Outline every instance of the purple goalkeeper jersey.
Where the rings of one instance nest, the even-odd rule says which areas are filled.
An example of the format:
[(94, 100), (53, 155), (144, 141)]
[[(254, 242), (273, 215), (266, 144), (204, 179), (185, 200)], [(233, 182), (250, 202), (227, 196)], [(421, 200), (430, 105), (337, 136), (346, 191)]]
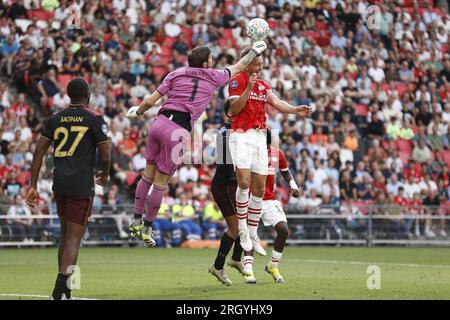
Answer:
[(194, 123), (198, 119), (205, 110), (212, 99), (217, 87), (226, 85), (231, 77), (229, 69), (221, 70), (210, 68), (203, 68), (183, 67), (175, 70), (169, 73), (157, 89), (162, 96), (168, 94), (168, 99), (162, 106), (159, 112), (169, 110), (185, 112), (189, 112), (191, 116), (191, 127)]

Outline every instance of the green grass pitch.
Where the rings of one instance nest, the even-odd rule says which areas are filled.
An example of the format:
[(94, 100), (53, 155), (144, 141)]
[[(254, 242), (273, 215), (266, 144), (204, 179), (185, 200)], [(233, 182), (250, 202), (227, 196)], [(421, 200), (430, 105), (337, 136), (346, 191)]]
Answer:
[[(279, 267), (287, 282), (283, 284), (277, 284), (263, 270), (268, 257), (256, 257), (254, 268), (258, 283), (254, 285), (244, 284), (243, 279), (235, 270), (226, 269), (234, 285), (230, 287), (223, 286), (206, 271), (215, 258), (216, 250), (122, 248), (81, 248), (78, 264), (81, 269), (81, 289), (73, 292), (74, 297), (105, 299), (180, 299), (184, 300), (201, 299), (397, 299), (450, 299), (450, 248), (389, 248), (385, 247), (369, 248), (345, 247), (287, 247)], [(50, 296), (56, 276), (56, 249), (0, 249), (0, 299), (43, 299), (43, 297), (30, 297), (25, 295)], [(368, 266), (374, 264), (379, 265), (381, 272), (381, 289), (369, 290), (366, 284), (370, 274), (366, 274)]]

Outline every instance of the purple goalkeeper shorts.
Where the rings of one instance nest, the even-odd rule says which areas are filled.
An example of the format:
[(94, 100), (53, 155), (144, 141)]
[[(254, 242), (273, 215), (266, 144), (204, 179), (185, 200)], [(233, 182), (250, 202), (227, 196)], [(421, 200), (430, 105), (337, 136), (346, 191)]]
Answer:
[(173, 175), (173, 174), (181, 163), (185, 148), (187, 139), (190, 134), (186, 129), (168, 119), (165, 115), (158, 115), (151, 125), (148, 134), (146, 145), (146, 152), (145, 154), (148, 164), (155, 164), (159, 171), (166, 174)]

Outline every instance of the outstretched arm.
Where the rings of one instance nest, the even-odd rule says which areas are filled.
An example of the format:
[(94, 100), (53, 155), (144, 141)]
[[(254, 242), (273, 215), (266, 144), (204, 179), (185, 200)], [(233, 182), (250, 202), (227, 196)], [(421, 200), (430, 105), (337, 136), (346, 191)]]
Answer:
[(295, 114), (302, 117), (310, 117), (312, 113), (312, 108), (306, 105), (294, 106), (293, 106), (285, 101), (280, 99), (273, 93), (271, 93), (268, 97), (267, 102), (272, 106), (279, 111), (283, 113), (286, 113)]
[(142, 115), (148, 110), (156, 104), (156, 102), (163, 96), (156, 89), (152, 94), (143, 101), (140, 106), (132, 106), (128, 111), (126, 116), (129, 118), (134, 118), (138, 117)]

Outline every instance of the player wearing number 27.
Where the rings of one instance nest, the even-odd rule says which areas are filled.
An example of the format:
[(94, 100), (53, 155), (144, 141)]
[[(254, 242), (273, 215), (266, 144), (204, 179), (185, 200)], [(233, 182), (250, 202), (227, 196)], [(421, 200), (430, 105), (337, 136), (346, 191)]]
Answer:
[(79, 77), (70, 81), (67, 87), (67, 92), (71, 100), (69, 107), (49, 117), (45, 122), (35, 150), (31, 167), (31, 186), (26, 199), (27, 204), (33, 208), (39, 203), (39, 195), (37, 189), (37, 182), (43, 158), (53, 142), (54, 146), (53, 156), (55, 167), (53, 173), (53, 186), (54, 196), (57, 206), (57, 211), (61, 225), (61, 232), (58, 256), (59, 271), (52, 297), (52, 299), (58, 300), (69, 299), (71, 295), (70, 289), (67, 285), (70, 276), (77, 261), (79, 246), (86, 229), (92, 209), (94, 190), (94, 174), (96, 154), (98, 148), (101, 162), (101, 171), (96, 174), (96, 182), (100, 185), (106, 185), (110, 168), (110, 144), (107, 135), (107, 126), (101, 115), (90, 110), (88, 106), (90, 94), (89, 85), (85, 79)]
[[(146, 148), (147, 165), (144, 174), (137, 187), (135, 197), (134, 219), (129, 231), (131, 237), (137, 237), (143, 241), (147, 247), (154, 246), (155, 242), (152, 232), (152, 224), (159, 209), (170, 178), (181, 163), (186, 141), (193, 125), (210, 103), (217, 88), (228, 83), (229, 79), (249, 65), (254, 58), (262, 53), (267, 47), (264, 41), (258, 41), (253, 44), (252, 49), (235, 64), (223, 70), (212, 69), (213, 61), (210, 48), (203, 46), (195, 47), (188, 55), (188, 66), (177, 69), (168, 74), (158, 88), (138, 106), (131, 107), (126, 116), (131, 119), (141, 116), (163, 96), (167, 95), (167, 100), (162, 106), (156, 118), (152, 123), (148, 133)], [(143, 222), (142, 217), (146, 207), (146, 214)]]

